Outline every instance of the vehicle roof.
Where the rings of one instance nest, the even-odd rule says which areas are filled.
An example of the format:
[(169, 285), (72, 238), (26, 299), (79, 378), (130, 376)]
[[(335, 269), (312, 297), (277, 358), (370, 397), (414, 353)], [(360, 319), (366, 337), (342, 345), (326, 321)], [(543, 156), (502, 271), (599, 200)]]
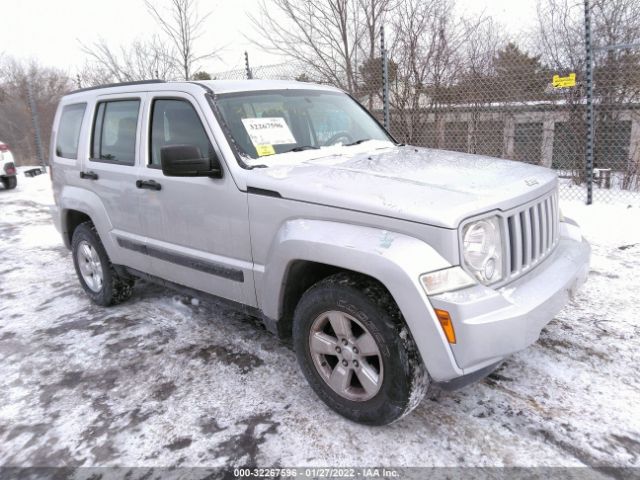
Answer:
[(112, 94), (154, 91), (175, 90), (187, 91), (200, 90), (205, 87), (217, 94), (249, 91), (295, 89), (327, 90), (332, 91), (342, 91), (334, 87), (311, 83), (287, 80), (215, 80), (187, 82), (183, 81), (173, 82), (166, 82), (155, 80), (106, 85), (77, 90), (70, 92), (64, 96), (82, 97)]
[(303, 89), (326, 90), (341, 91), (338, 89), (328, 85), (288, 80), (255, 80), (215, 80), (195, 82), (202, 84), (210, 88), (215, 93), (226, 93), (246, 91), (270, 90), (285, 89)]

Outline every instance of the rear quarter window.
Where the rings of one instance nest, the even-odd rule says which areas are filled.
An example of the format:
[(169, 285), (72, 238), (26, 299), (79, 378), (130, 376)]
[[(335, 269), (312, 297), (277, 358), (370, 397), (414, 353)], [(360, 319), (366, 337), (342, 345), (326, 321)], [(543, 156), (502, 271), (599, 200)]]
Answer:
[(86, 103), (78, 103), (64, 106), (61, 114), (56, 141), (56, 156), (71, 159), (77, 159), (78, 148), (80, 133), (82, 122), (86, 108)]

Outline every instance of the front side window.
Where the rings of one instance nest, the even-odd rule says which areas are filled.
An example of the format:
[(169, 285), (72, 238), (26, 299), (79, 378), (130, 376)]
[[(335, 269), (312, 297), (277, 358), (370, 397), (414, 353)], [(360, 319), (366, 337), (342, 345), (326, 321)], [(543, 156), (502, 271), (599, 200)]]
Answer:
[(119, 100), (98, 103), (93, 132), (91, 158), (95, 161), (103, 161), (128, 165), (133, 165), (135, 160), (136, 137), (140, 100)]
[(223, 94), (216, 97), (216, 104), (227, 127), (241, 153), (253, 159), (269, 155), (335, 146), (349, 146), (371, 140), (391, 142), (391, 138), (379, 124), (358, 104), (345, 93), (317, 90), (290, 89)]
[(211, 158), (214, 154), (213, 148), (197, 113), (191, 104), (187, 100), (173, 99), (157, 99), (153, 101), (150, 143), (150, 166), (161, 166), (161, 151), (162, 147), (174, 145), (190, 145), (198, 148), (201, 158), (207, 157)]
[(78, 104), (66, 105), (63, 109), (60, 118), (59, 127), (56, 139), (56, 156), (71, 159), (77, 159), (78, 146), (82, 121), (86, 108), (86, 103), (80, 103)]

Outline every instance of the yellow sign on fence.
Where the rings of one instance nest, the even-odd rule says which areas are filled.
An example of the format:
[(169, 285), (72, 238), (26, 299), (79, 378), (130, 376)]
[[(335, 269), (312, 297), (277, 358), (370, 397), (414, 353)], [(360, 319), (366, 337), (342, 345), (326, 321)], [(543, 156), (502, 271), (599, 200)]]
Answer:
[(563, 88), (574, 87), (576, 84), (576, 73), (571, 73), (567, 76), (562, 77), (558, 75), (553, 76), (552, 84), (554, 88)]

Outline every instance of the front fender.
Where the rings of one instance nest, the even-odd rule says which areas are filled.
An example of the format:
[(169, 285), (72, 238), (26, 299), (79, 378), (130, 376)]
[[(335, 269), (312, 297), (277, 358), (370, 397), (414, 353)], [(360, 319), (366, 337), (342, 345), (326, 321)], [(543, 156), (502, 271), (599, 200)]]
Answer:
[(291, 264), (296, 261), (303, 260), (321, 263), (355, 271), (375, 278), (387, 288), (398, 305), (413, 336), (427, 369), (434, 380), (443, 381), (459, 376), (462, 372), (455, 363), (452, 353), (429, 301), (419, 281), (420, 274), (450, 266), (449, 262), (424, 241), (403, 234), (376, 228), (327, 221), (298, 219), (288, 221), (283, 225), (274, 239), (269, 252), (258, 291), (258, 302), (264, 314), (273, 319), (281, 318), (282, 298), (285, 287), (285, 276)]

